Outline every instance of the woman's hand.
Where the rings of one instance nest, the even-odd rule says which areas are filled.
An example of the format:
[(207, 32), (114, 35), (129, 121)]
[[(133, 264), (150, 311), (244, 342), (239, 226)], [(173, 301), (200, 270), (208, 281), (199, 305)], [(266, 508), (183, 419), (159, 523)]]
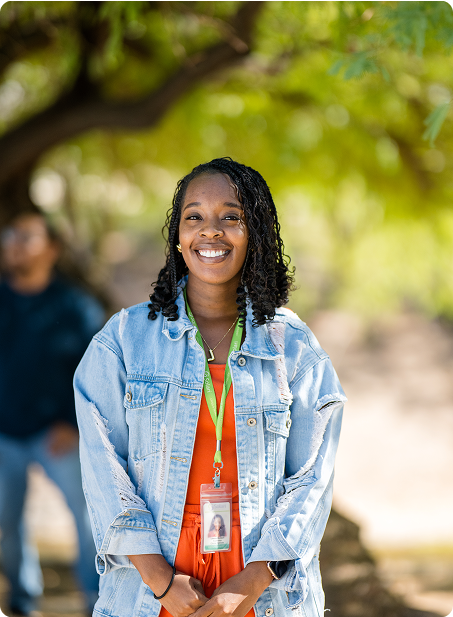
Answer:
[[(174, 617), (187, 617), (196, 611), (206, 603), (208, 599), (205, 595), (200, 580), (177, 571), (170, 589), (160, 601), (163, 607)], [(149, 586), (155, 595), (158, 596), (165, 592), (171, 579), (173, 571), (171, 567), (162, 555), (152, 554), (147, 555), (133, 555), (127, 556), (139, 572), (144, 583)]]
[(163, 607), (174, 617), (187, 617), (196, 611), (206, 603), (208, 599), (204, 594), (201, 582), (197, 579), (177, 571), (174, 581), (169, 591), (160, 601)]
[(194, 613), (192, 617), (244, 617), (253, 607), (260, 596), (273, 580), (273, 578), (266, 566), (266, 562), (252, 562), (243, 570), (223, 583), (214, 593), (212, 597), (199, 609)]

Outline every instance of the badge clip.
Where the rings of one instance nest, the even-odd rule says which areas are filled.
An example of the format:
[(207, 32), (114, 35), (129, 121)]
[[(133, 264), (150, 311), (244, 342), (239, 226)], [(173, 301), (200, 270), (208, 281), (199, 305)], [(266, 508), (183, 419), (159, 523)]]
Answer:
[[(215, 475), (213, 476), (214, 486), (215, 490), (220, 488), (220, 471), (223, 467), (223, 462), (217, 463), (213, 462), (213, 466), (215, 469)], [(216, 467), (216, 465), (221, 465), (220, 467)]]

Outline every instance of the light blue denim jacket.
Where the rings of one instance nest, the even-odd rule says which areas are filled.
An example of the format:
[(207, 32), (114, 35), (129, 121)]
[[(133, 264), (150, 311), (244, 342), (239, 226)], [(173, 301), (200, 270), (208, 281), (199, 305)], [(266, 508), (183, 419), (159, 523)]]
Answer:
[[(113, 316), (92, 341), (75, 374), (76, 405), (80, 432), (80, 448), (84, 487), (97, 549), (97, 568), (100, 576), (100, 597), (93, 614), (112, 617), (158, 616), (161, 606), (126, 555), (160, 553), (173, 565), (180, 534), (202, 390), (205, 356), (195, 338), (196, 330), (187, 318), (182, 292), (177, 299), (179, 319), (172, 322), (161, 316), (149, 322), (147, 303), (136, 305)], [(246, 324), (246, 337), (241, 349), (230, 356), (236, 430), (241, 531), (244, 564), (254, 561), (290, 561), (286, 575), (268, 587), (255, 605), (256, 615), (324, 616), (324, 600), (319, 570), (319, 546), (331, 506), (334, 462), (340, 431), (344, 394), (330, 360), (306, 325), (289, 309), (278, 309), (273, 323), (253, 328), (250, 309)]]

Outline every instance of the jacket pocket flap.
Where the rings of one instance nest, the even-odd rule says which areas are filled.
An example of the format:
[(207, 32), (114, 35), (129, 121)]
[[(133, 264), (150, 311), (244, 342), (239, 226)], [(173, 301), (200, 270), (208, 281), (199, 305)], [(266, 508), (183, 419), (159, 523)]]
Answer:
[(142, 381), (128, 381), (126, 385), (126, 392), (124, 398), (124, 406), (129, 409), (133, 409), (149, 407), (156, 405), (162, 402), (165, 397), (168, 386), (168, 383), (153, 383)]
[(285, 437), (289, 436), (290, 427), (291, 427), (290, 411), (285, 411), (281, 412), (268, 410), (265, 410), (264, 412), (266, 420), (266, 429), (272, 432), (277, 433)]

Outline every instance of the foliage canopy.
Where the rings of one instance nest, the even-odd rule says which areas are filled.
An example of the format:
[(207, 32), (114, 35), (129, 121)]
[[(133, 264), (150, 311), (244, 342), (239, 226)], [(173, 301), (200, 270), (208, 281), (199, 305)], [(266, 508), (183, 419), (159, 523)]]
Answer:
[[(62, 106), (71, 107), (71, 129), (32, 157), (16, 177), (23, 187), (29, 183), (32, 198), (64, 228), (79, 256), (84, 254), (94, 273), (108, 273), (138, 256), (152, 240), (155, 245), (177, 179), (200, 162), (226, 154), (259, 170), (269, 182), (279, 209), (288, 252), (293, 256), (299, 289), (291, 305), (304, 315), (319, 307), (343, 307), (371, 315), (409, 305), (435, 315), (453, 316), (453, 288), (452, 137), (451, 122), (453, 11), (446, 2), (35, 2), (7, 2), (0, 11), (0, 126), (4, 160), (12, 160), (10, 144), (19, 149), (27, 123), (46, 121), (48, 139)], [(142, 106), (144, 101), (167, 88), (167, 96), (159, 109)], [(185, 85), (175, 94), (175, 83)]]

